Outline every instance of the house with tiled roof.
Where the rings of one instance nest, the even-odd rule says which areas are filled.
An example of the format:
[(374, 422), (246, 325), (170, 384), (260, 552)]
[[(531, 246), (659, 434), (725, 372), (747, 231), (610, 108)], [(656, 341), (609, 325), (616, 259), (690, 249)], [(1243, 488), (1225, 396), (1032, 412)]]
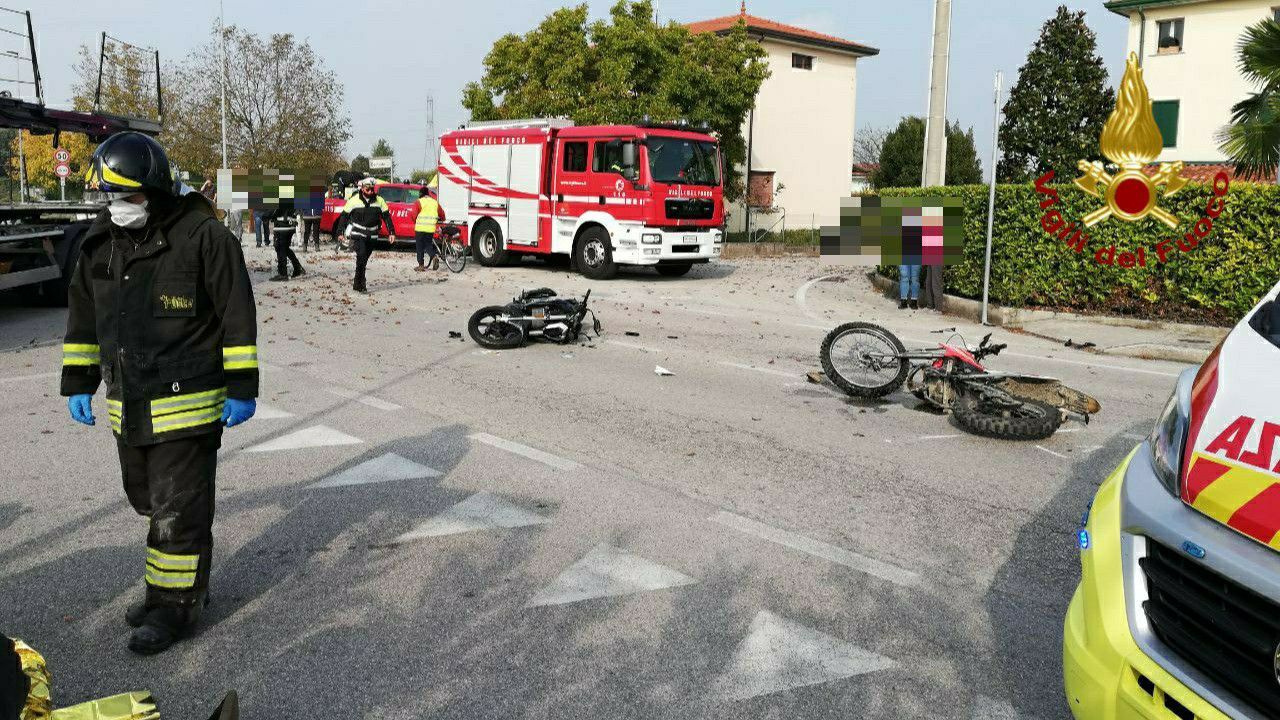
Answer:
[[(765, 48), (770, 75), (762, 84), (753, 110), (742, 131), (749, 140), (751, 181), (746, 199), (773, 212), (753, 216), (753, 227), (768, 227), (779, 224), (784, 211), (788, 229), (838, 224), (840, 198), (849, 195), (853, 155), (857, 68), (858, 60), (879, 54), (876, 48), (854, 41), (749, 14), (744, 1), (738, 13), (687, 24), (691, 32), (728, 33), (737, 23), (745, 24), (748, 34)], [(746, 202), (735, 208), (727, 208), (729, 232), (743, 230)]]
[(1237, 46), (1246, 27), (1268, 17), (1280, 19), (1280, 0), (1109, 0), (1103, 6), (1129, 20), (1127, 52), (1137, 53), (1152, 101), (1152, 110), (1163, 137), (1164, 148), (1158, 162), (1181, 160), (1189, 166), (1183, 176), (1212, 178), (1228, 159), (1218, 146), (1217, 133), (1230, 122), (1232, 106), (1256, 91), (1239, 72)]

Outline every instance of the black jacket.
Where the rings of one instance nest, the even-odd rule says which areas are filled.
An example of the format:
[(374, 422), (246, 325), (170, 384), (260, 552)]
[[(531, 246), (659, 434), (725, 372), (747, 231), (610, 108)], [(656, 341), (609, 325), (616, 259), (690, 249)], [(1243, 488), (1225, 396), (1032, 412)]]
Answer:
[(219, 430), (221, 410), (226, 398), (251, 399), (258, 395), (256, 310), (249, 276), (239, 243), (216, 219), (211, 204), (194, 192), (173, 201), (168, 209), (151, 218), (136, 245), (128, 233), (113, 225), (106, 210), (97, 217), (86, 232), (77, 265), (70, 282), (68, 327), (63, 348), (61, 395), (94, 393), (101, 381), (106, 383), (109, 418), (114, 431), (129, 445), (145, 445)]
[(367, 199), (358, 191), (345, 204), (335, 226), (335, 235), (353, 235), (376, 239), (379, 234), (379, 226), (385, 222), (389, 235), (395, 236), (395, 229), (388, 206), (383, 198), (375, 194), (371, 199)]

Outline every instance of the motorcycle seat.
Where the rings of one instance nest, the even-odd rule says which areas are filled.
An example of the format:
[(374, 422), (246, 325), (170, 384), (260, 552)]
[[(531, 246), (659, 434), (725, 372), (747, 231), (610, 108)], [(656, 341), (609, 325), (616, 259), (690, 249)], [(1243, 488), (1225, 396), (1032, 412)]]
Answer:
[(520, 300), (528, 300), (549, 298), (557, 295), (556, 291), (545, 287), (522, 291), (520, 295)]

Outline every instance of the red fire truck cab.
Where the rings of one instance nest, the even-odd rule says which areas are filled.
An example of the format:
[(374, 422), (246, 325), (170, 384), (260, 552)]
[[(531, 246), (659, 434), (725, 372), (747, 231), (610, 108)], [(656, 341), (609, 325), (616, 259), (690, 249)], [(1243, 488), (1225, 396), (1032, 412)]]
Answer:
[(448, 224), (459, 226), (468, 238), (477, 262), (492, 267), (521, 254), (569, 256), (582, 274), (599, 279), (613, 278), (619, 265), (655, 266), (662, 275), (678, 276), (720, 255), (723, 241), (723, 169), (717, 141), (709, 135), (670, 125), (575, 126), (565, 120), (522, 120), (471, 124), (442, 135), (438, 154), (439, 198)]

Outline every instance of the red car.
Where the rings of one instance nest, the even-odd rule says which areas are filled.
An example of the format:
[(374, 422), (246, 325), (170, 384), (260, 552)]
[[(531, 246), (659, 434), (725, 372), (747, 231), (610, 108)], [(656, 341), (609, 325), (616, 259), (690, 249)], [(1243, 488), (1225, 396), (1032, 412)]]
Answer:
[[(394, 224), (397, 238), (414, 238), (414, 221), (416, 214), (416, 205), (422, 185), (405, 183), (380, 183), (377, 187), (377, 192), (387, 204)], [(343, 197), (331, 197), (326, 199), (325, 206), (320, 219), (321, 232), (332, 233), (335, 222), (347, 200)], [(385, 225), (380, 228), (380, 237), (387, 237)], [(356, 192), (353, 188), (349, 192)]]

